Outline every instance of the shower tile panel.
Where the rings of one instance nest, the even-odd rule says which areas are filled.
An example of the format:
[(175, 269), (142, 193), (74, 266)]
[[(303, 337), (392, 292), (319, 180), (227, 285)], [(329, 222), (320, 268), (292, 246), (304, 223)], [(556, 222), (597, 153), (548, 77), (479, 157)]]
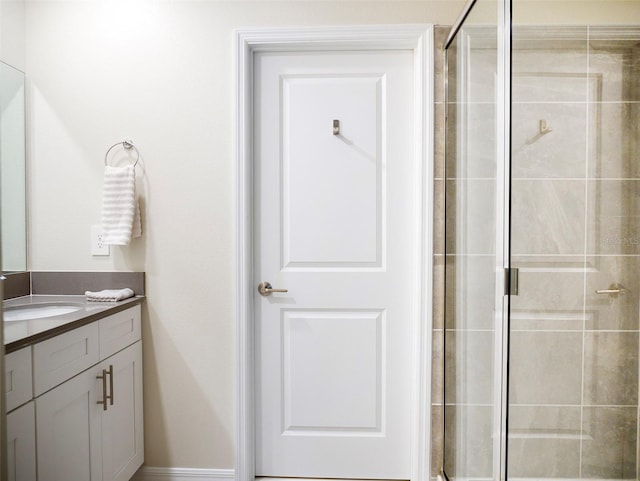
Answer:
[(640, 255), (640, 180), (604, 180), (593, 180), (588, 182), (588, 224), (587, 253), (591, 255)]
[(533, 435), (526, 439), (515, 437), (511, 434), (509, 440), (509, 449), (508, 468), (510, 475), (516, 478), (531, 478), (535, 479), (546, 478), (561, 478), (578, 479), (580, 466), (580, 441), (573, 439), (550, 439)]
[(580, 331), (584, 325), (585, 314), (582, 309), (578, 310), (565, 310), (561, 311), (545, 310), (537, 310), (533, 311), (514, 309), (512, 308), (510, 312), (510, 325), (512, 331), (530, 331), (534, 330), (543, 331)]
[(579, 478), (580, 466), (581, 420), (581, 411), (579, 407), (545, 406), (511, 406), (509, 410), (509, 427), (508, 440), (509, 462), (508, 469), (511, 476), (521, 478)]
[[(386, 182), (383, 146), (386, 107), (384, 103), (385, 93), (384, 77), (379, 74), (365, 75), (321, 76), (308, 75), (283, 77), (281, 107), (282, 129), (282, 197), (282, 268), (343, 268), (384, 268), (385, 186)], [(332, 135), (333, 119), (340, 120), (340, 135)]]
[(444, 86), (445, 86), (444, 77), (444, 71), (445, 54), (444, 45), (449, 34), (450, 28), (446, 26), (436, 26), (434, 28), (434, 98), (435, 102), (443, 102), (445, 97)]
[[(587, 62), (587, 47), (585, 34), (585, 41), (579, 47), (572, 49), (559, 48), (549, 45), (547, 49), (536, 50), (526, 49), (516, 49), (512, 55), (512, 102), (585, 102), (588, 97), (588, 85), (586, 80)], [(517, 31), (513, 36), (517, 38)]]
[(496, 179), (496, 123), (487, 121), (487, 119), (496, 119), (496, 107), (494, 103), (478, 103), (474, 104), (458, 104), (457, 121), (462, 123), (457, 130), (466, 140), (457, 150), (456, 168), (456, 177), (462, 178)]
[(444, 234), (445, 228), (445, 181), (442, 179), (438, 179), (434, 181), (434, 201), (433, 224), (434, 233), (433, 238), (433, 248), (435, 256), (440, 256), (445, 254)]
[(434, 330), (432, 333), (432, 367), (432, 404), (442, 404), (444, 399), (444, 371), (439, 367), (443, 365), (444, 347), (444, 342), (443, 338), (444, 334), (444, 330)]
[(584, 403), (588, 405), (637, 405), (638, 401), (638, 332), (585, 332), (584, 389)]
[(384, 352), (386, 342), (385, 311), (375, 310), (323, 311), (302, 311), (292, 310), (283, 312), (282, 324), (283, 406), (282, 431), (291, 435), (301, 435), (305, 433), (346, 434), (382, 434), (384, 429), (384, 395), (386, 360)]
[(445, 471), (450, 478), (471, 479), (492, 478), (493, 446), (494, 441), (493, 430), (494, 419), (493, 421), (494, 408), (490, 406), (445, 406), (445, 413), (447, 421), (445, 431), (445, 448), (444, 465)]
[[(589, 71), (591, 75), (602, 77), (601, 100), (607, 102), (619, 102), (638, 101), (637, 94), (633, 88), (633, 84), (640, 75), (640, 66), (636, 59), (634, 49), (637, 45), (637, 39), (629, 41), (619, 41), (615, 42), (599, 40), (597, 32), (593, 32), (590, 36), (589, 65)], [(610, 44), (614, 49), (605, 47)]]
[(583, 434), (584, 438), (582, 448), (582, 478), (619, 479), (636, 479), (637, 473), (636, 467), (637, 457), (637, 431), (638, 409), (636, 405), (632, 407), (585, 407), (583, 411)]
[(445, 164), (442, 160), (445, 155), (445, 144), (444, 140), (445, 136), (446, 116), (446, 104), (437, 101), (434, 105), (434, 157), (433, 174), (436, 181), (445, 178)]
[(433, 258), (433, 296), (434, 296), (432, 309), (433, 319), (433, 330), (440, 330), (444, 328), (445, 304), (444, 288), (446, 290), (445, 281), (445, 256), (441, 255), (435, 255)]
[(445, 365), (446, 369), (445, 375), (447, 380), (445, 388), (445, 403), (450, 404), (492, 404), (494, 388), (493, 383), (494, 339), (494, 331), (446, 331), (446, 341), (445, 351), (447, 356)]
[(585, 224), (585, 180), (580, 180), (513, 180), (512, 185), (512, 205), (511, 216), (512, 230), (511, 247), (513, 255), (545, 255), (550, 254), (573, 255), (584, 254)]
[(496, 76), (497, 66), (495, 29), (484, 29), (480, 28), (475, 30), (467, 30), (465, 37), (466, 43), (465, 47), (471, 53), (465, 56), (467, 61), (465, 68), (467, 75), (466, 81), (458, 85), (464, 90), (458, 91), (457, 100), (472, 103), (487, 103), (494, 104), (496, 100)]
[(510, 373), (509, 400), (511, 404), (530, 404), (579, 405), (582, 397), (581, 375), (582, 371), (582, 332), (559, 331), (559, 332), (513, 331), (510, 337), (510, 351), (518, 354), (510, 359)]
[(443, 458), (444, 440), (444, 434), (442, 429), (439, 428), (443, 425), (443, 415), (444, 407), (441, 405), (434, 405), (432, 402), (431, 411), (431, 423), (432, 427), (431, 434), (431, 461), (432, 459), (430, 475), (432, 480), (436, 478), (441, 468), (440, 462)]
[[(527, 64), (527, 70), (521, 71), (514, 71), (512, 87), (513, 91), (512, 102), (517, 103), (523, 102), (532, 103), (537, 102), (546, 103), (569, 102), (574, 103), (587, 101), (589, 93), (585, 74), (576, 71), (572, 71), (571, 67), (563, 68), (563, 59), (549, 55), (552, 62), (558, 62), (558, 67), (563, 69), (555, 72), (548, 71), (533, 72), (529, 69), (535, 68), (534, 60), (529, 58), (519, 60), (522, 64)], [(576, 54), (576, 58), (586, 59), (586, 54)], [(516, 57), (520, 57), (523, 53), (516, 53)], [(548, 64), (550, 60), (546, 60), (544, 64)]]
[(639, 127), (638, 104), (618, 102), (600, 103), (589, 104), (589, 115), (591, 119), (597, 119), (590, 122), (590, 129), (589, 136), (594, 140), (590, 143), (589, 158), (589, 177), (593, 179), (635, 179), (640, 178), (640, 164), (636, 156), (637, 142), (636, 138)]
[[(460, 177), (457, 170), (464, 170), (458, 168), (457, 164), (458, 160), (458, 148), (464, 153), (465, 147), (463, 144), (464, 136), (461, 131), (463, 124), (458, 120), (459, 114), (464, 111), (460, 104), (450, 102), (444, 106), (446, 114), (446, 124), (449, 128), (446, 138), (441, 139), (445, 150), (445, 155), (441, 161), (445, 171), (445, 177), (449, 179), (454, 179)], [(455, 126), (456, 131), (452, 127)]]
[(446, 328), (462, 330), (469, 329), (481, 329), (492, 330), (495, 324), (495, 320), (492, 314), (495, 307), (496, 298), (495, 279), (495, 256), (446, 256), (446, 290), (450, 292), (457, 292), (456, 299), (448, 296), (445, 308), (446, 322)]
[[(587, 139), (587, 105), (583, 103), (514, 103), (512, 107), (512, 175), (515, 179), (530, 178), (584, 178), (587, 159), (587, 144), (593, 139)], [(550, 131), (546, 133), (540, 133), (540, 121), (545, 121)]]
[(446, 251), (462, 254), (489, 255), (495, 253), (495, 225), (494, 221), (496, 205), (495, 192), (495, 180), (483, 179), (460, 179), (446, 181), (446, 198), (448, 214), (448, 221), (446, 227)]
[(543, 257), (531, 256), (526, 258), (522, 257), (514, 259), (514, 265), (519, 267), (519, 282), (520, 288), (518, 296), (513, 296), (510, 301), (511, 315), (511, 328), (517, 330), (521, 329), (534, 330), (582, 330), (584, 322), (583, 302), (584, 288), (584, 266), (583, 257)]
[(579, 406), (518, 406), (512, 405), (509, 409), (509, 433), (512, 439), (568, 439), (581, 440), (581, 410)]
[[(594, 314), (587, 318), (585, 328), (589, 330), (610, 330), (637, 331), (640, 327), (639, 297), (640, 293), (640, 256), (601, 256), (588, 259), (589, 264), (597, 265), (599, 268), (586, 273), (586, 285), (585, 307), (587, 311)], [(609, 289), (614, 284), (620, 284), (626, 291), (623, 295), (596, 294), (597, 290)]]
[(525, 25), (519, 24), (517, 20), (512, 27), (513, 44), (513, 48), (519, 52), (526, 52), (526, 51), (543, 53), (556, 51), (573, 52), (579, 52), (584, 50), (586, 41), (588, 37), (588, 29), (586, 26), (574, 25), (545, 26), (539, 25)]

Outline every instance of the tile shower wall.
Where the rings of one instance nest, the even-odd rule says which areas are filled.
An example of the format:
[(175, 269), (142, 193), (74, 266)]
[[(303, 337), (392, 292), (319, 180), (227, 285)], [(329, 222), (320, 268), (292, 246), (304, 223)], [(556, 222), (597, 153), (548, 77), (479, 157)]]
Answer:
[[(638, 290), (640, 286), (640, 181), (636, 151), (638, 128), (638, 44), (640, 32), (634, 30), (578, 27), (559, 30), (514, 28), (512, 116), (512, 264), (520, 269), (520, 293), (512, 298), (510, 362), (509, 475), (516, 477), (637, 479), (638, 365)], [(594, 292), (607, 288), (620, 283), (626, 290), (624, 295), (614, 296)], [(540, 130), (542, 120), (551, 131)]]

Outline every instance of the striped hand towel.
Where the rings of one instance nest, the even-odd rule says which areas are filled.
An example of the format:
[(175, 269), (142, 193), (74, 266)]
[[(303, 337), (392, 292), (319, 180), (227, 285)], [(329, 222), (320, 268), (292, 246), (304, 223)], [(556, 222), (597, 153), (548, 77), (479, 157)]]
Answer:
[(128, 245), (132, 237), (139, 237), (141, 233), (140, 211), (135, 186), (135, 170), (134, 166), (119, 167), (105, 166), (102, 211), (102, 225), (105, 245)]

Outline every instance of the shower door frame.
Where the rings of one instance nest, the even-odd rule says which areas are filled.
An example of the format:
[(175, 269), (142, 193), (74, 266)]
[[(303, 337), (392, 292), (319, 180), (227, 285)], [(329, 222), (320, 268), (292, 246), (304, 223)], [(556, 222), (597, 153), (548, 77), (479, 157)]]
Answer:
[[(510, 250), (511, 174), (510, 170), (511, 148), (511, 44), (512, 4), (511, 0), (497, 0), (497, 24), (496, 127), (496, 162), (495, 261), (495, 320), (493, 369), (495, 376), (493, 398), (496, 402), (493, 408), (494, 423), (492, 427), (493, 449), (493, 479), (497, 481), (507, 481), (508, 386), (509, 348), (509, 298), (512, 292), (510, 262)], [(459, 17), (452, 28), (444, 46), (445, 54), (445, 111), (448, 111), (449, 100), (448, 95), (448, 48), (460, 32), (478, 0), (468, 0)], [(446, 399), (443, 392), (442, 437), (446, 444)], [(449, 479), (444, 469), (447, 445), (443, 446), (440, 473), (445, 480)], [(443, 391), (446, 385), (445, 354), (443, 360), (444, 381)], [(443, 339), (443, 349), (446, 354), (446, 321)], [(445, 141), (445, 163), (447, 149), (448, 141)]]
[(497, 114), (497, 193), (496, 198), (502, 200), (501, 216), (498, 217), (496, 239), (503, 239), (496, 247), (496, 263), (502, 262), (505, 289), (502, 298), (502, 321), (496, 329), (496, 340), (502, 342), (496, 343), (496, 366), (499, 370), (499, 382), (495, 382), (496, 396), (499, 392), (500, 405), (496, 407), (496, 414), (499, 414), (499, 436), (497, 436), (499, 444), (499, 455), (494, 458), (499, 465), (494, 467), (494, 472), (499, 473), (499, 481), (507, 480), (508, 452), (509, 361), (510, 307), (510, 295), (518, 294), (512, 290), (511, 282), (513, 278), (511, 268), (511, 137), (511, 68), (512, 38), (511, 34), (512, 20), (512, 0), (498, 0), (502, 8), (498, 8), (498, 37)]

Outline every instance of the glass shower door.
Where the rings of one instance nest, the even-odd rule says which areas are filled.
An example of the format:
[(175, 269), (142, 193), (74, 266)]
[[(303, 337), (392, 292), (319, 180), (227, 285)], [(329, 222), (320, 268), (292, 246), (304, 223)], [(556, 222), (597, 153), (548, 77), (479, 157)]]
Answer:
[[(640, 1), (608, 2), (538, 2), (519, 0), (496, 2), (477, 0), (447, 43), (446, 246), (444, 350), (445, 367), (443, 476), (453, 479), (537, 481), (542, 480), (639, 480), (640, 384), (640, 96)], [(518, 268), (518, 295), (505, 295), (507, 280)], [(615, 25), (601, 25), (603, 16)], [(504, 28), (513, 13), (513, 24)]]
[(479, 0), (472, 6), (459, 30), (455, 26), (446, 48), (447, 86), (447, 129), (445, 175), (446, 204), (445, 267), (445, 309), (444, 342), (445, 362), (443, 475), (451, 480), (499, 480), (504, 474), (504, 409), (506, 397), (503, 372), (505, 359), (506, 312), (505, 279), (507, 205), (505, 201), (507, 188), (504, 148), (504, 124), (505, 98), (496, 94), (505, 90), (504, 47), (499, 41), (501, 35), (500, 2)]
[(640, 267), (640, 163), (638, 159), (638, 127), (640, 123), (640, 29), (636, 26), (599, 26), (597, 10), (591, 24), (579, 23), (561, 11), (571, 9), (569, 2), (556, 2), (557, 19), (573, 20), (573, 26), (538, 23), (528, 5), (514, 0), (512, 123), (512, 262), (520, 271), (520, 293), (511, 299), (509, 397), (508, 476), (527, 479), (638, 479), (638, 378)]

